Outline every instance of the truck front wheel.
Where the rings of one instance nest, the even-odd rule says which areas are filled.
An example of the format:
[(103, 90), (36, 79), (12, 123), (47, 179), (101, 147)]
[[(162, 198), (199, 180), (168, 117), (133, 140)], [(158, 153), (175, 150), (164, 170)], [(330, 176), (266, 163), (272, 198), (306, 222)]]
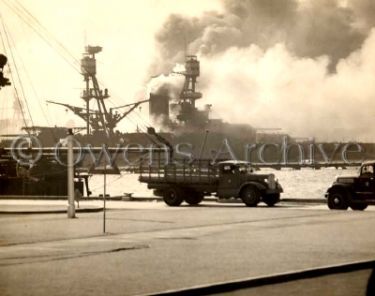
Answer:
[(280, 201), (280, 193), (275, 193), (271, 194), (268, 194), (264, 195), (262, 199), (265, 204), (266, 202), (267, 206), (271, 207), (273, 206)]
[(241, 190), (240, 196), (243, 202), (249, 207), (256, 207), (260, 200), (260, 193), (258, 189), (256, 187), (252, 186), (247, 186)]
[(346, 192), (342, 191), (334, 191), (328, 194), (327, 202), (329, 209), (336, 210), (346, 210), (348, 209), (348, 205), (346, 197)]
[(163, 199), (166, 204), (170, 206), (179, 206), (183, 201), (183, 195), (180, 189), (178, 188), (171, 188), (169, 189), (164, 191), (163, 195)]

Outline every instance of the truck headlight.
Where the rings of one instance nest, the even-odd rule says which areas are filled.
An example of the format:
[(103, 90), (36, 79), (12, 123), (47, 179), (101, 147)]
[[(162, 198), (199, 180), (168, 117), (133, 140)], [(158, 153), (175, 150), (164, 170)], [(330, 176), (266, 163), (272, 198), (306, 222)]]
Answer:
[(270, 189), (275, 189), (276, 187), (275, 175), (273, 174), (269, 174), (268, 179), (267, 177), (267, 182), (269, 186)]

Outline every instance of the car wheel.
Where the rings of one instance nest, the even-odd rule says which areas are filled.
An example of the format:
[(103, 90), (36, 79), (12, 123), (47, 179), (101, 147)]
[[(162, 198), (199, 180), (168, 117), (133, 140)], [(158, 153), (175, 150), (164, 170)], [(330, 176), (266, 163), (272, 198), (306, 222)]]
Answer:
[(366, 209), (368, 205), (366, 204), (351, 204), (350, 206), (352, 210), (355, 210), (362, 211)]
[(336, 210), (346, 210), (348, 209), (348, 205), (346, 196), (347, 196), (345, 192), (341, 191), (335, 191), (331, 193), (329, 193), (328, 197), (327, 202), (329, 209)]
[(280, 193), (275, 193), (271, 194), (268, 194), (263, 196), (262, 201), (267, 204), (267, 206), (271, 207), (273, 206), (280, 201)]
[(249, 207), (256, 207), (260, 200), (260, 194), (259, 190), (255, 187), (251, 186), (247, 186), (241, 190), (240, 196), (243, 202)]
[(184, 198), (186, 202), (190, 205), (197, 205), (204, 200), (204, 196), (202, 192), (198, 192), (194, 190), (190, 190), (185, 193), (185, 198)]
[(183, 195), (180, 189), (178, 188), (171, 188), (169, 189), (164, 191), (163, 195), (163, 199), (166, 204), (170, 206), (179, 206), (182, 202), (184, 198), (183, 199)]

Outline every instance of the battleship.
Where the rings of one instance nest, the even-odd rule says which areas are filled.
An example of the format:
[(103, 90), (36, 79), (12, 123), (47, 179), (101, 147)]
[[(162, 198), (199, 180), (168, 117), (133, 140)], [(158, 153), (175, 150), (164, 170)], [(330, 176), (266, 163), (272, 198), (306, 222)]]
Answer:
[[(208, 135), (211, 143), (218, 148), (224, 138), (229, 138), (232, 143), (253, 143), (260, 136), (256, 129), (247, 124), (232, 124), (226, 123), (219, 119), (209, 119), (211, 105), (207, 104), (203, 110), (197, 108), (195, 101), (202, 98), (202, 93), (198, 92), (196, 88), (198, 78), (200, 74), (200, 63), (196, 56), (190, 55), (186, 57), (185, 71), (176, 73), (185, 77), (182, 89), (177, 100), (172, 100), (170, 90), (165, 87), (161, 87), (153, 93), (151, 92), (149, 97), (137, 102), (109, 108), (105, 102), (110, 96), (108, 89), (101, 90), (97, 77), (96, 55), (101, 52), (102, 48), (98, 46), (86, 46), (81, 63), (81, 73), (84, 79), (85, 86), (82, 92), (81, 97), (84, 106), (75, 106), (55, 101), (47, 100), (47, 103), (61, 106), (72, 112), (85, 122), (85, 127), (75, 128), (75, 138), (81, 143), (97, 146), (104, 144), (111, 146), (121, 143), (138, 143), (144, 145), (153, 143), (145, 132), (138, 130), (132, 133), (123, 133), (117, 129), (118, 124), (140, 105), (149, 103), (149, 116), (154, 122), (158, 122), (160, 133), (173, 143), (190, 143), (197, 154), (201, 147), (203, 139)], [(36, 126), (30, 125), (22, 128), (24, 132), (37, 136), (43, 147), (53, 147), (66, 133), (65, 127)], [(271, 135), (281, 139), (281, 135)]]
[[(293, 168), (299, 168), (303, 165), (317, 168), (329, 166), (346, 167), (350, 162), (342, 157), (352, 152), (352, 165), (357, 165), (365, 159), (372, 159), (375, 154), (374, 145), (370, 143), (315, 143), (314, 139), (304, 139), (300, 141), (285, 133), (281, 133), (279, 128), (255, 128), (248, 123), (240, 124), (227, 123), (220, 119), (209, 118), (212, 105), (206, 104), (204, 109), (199, 109), (196, 104), (197, 100), (202, 99), (203, 94), (197, 90), (198, 79), (200, 75), (200, 63), (196, 55), (186, 55), (184, 70), (173, 73), (184, 76), (184, 82), (177, 95), (164, 84), (151, 92), (148, 97), (136, 102), (109, 108), (105, 102), (111, 97), (108, 89), (101, 89), (97, 76), (98, 69), (95, 56), (103, 50), (101, 46), (86, 46), (81, 61), (81, 73), (83, 77), (84, 85), (80, 98), (84, 106), (75, 106), (47, 99), (47, 103), (57, 105), (71, 111), (85, 123), (85, 127), (78, 127), (74, 129), (76, 141), (82, 145), (90, 145), (98, 147), (105, 145), (114, 147), (118, 145), (124, 146), (136, 143), (144, 147), (155, 144), (155, 139), (144, 130), (127, 133), (121, 132), (118, 128), (118, 124), (137, 108), (143, 104), (149, 103), (149, 116), (152, 121), (157, 123), (159, 138), (157, 142), (169, 143), (173, 147), (182, 143), (186, 144), (184, 148), (189, 150), (179, 155), (197, 159), (215, 158), (219, 152), (221, 159), (240, 159), (265, 167), (281, 168), (289, 163), (294, 163)], [(35, 136), (43, 147), (54, 147), (61, 139), (66, 137), (66, 127), (39, 126), (31, 125), (22, 128), (26, 136)], [(12, 145), (12, 137), (5, 137), (0, 146), (5, 147)], [(225, 152), (220, 151), (224, 144)], [(9, 85), (8, 80), (3, 85)], [(20, 108), (19, 113), (24, 111)]]
[[(57, 101), (47, 100), (48, 104), (58, 105), (72, 112), (84, 122), (85, 127), (78, 127), (74, 129), (76, 141), (84, 145), (100, 146), (104, 144), (108, 146), (124, 145), (134, 143), (144, 146), (153, 145), (155, 141), (146, 131), (139, 128), (133, 132), (123, 132), (118, 129), (119, 123), (140, 106), (147, 103), (149, 107), (149, 119), (157, 125), (158, 133), (174, 146), (180, 143), (186, 143), (190, 155), (195, 158), (209, 158), (218, 153), (224, 142), (231, 148), (222, 157), (230, 157), (249, 161), (255, 163), (263, 162), (278, 163), (282, 162), (280, 150), (284, 144), (288, 146), (288, 162), (297, 162), (306, 164), (313, 159), (317, 161), (341, 161), (345, 149), (354, 152), (362, 152), (358, 155), (352, 154), (356, 162), (374, 158), (375, 152), (373, 143), (355, 143), (354, 149), (342, 143), (316, 143), (314, 139), (298, 139), (281, 132), (281, 128), (256, 128), (248, 123), (238, 124), (229, 123), (217, 118), (211, 118), (210, 111), (214, 106), (206, 104), (202, 110), (197, 107), (196, 101), (203, 98), (203, 94), (197, 90), (198, 79), (200, 75), (200, 63), (196, 55), (186, 55), (184, 70), (172, 73), (185, 77), (182, 88), (177, 95), (166, 84), (150, 92), (149, 97), (135, 102), (113, 107), (108, 107), (106, 102), (111, 97), (108, 88), (102, 89), (97, 77), (98, 69), (95, 56), (100, 53), (103, 48), (99, 46), (86, 46), (81, 61), (81, 73), (83, 77), (84, 87), (80, 97), (83, 106), (75, 106)], [(31, 125), (22, 128), (27, 134), (36, 136), (44, 147), (53, 147), (62, 138), (66, 136), (66, 127), (35, 126)], [(10, 141), (4, 140), (2, 146), (9, 145)], [(267, 142), (267, 148), (261, 145)], [(310, 147), (315, 147), (313, 152)]]
[[(198, 149), (206, 132), (210, 134), (210, 141), (216, 138), (218, 134), (231, 138), (235, 141), (240, 139), (249, 143), (255, 142), (257, 130), (247, 124), (228, 124), (219, 119), (209, 119), (211, 105), (207, 104), (203, 110), (197, 108), (195, 101), (202, 98), (202, 93), (198, 92), (196, 88), (200, 71), (200, 63), (196, 56), (191, 55), (186, 56), (185, 71), (175, 73), (183, 75), (185, 79), (177, 101), (171, 98), (171, 91), (165, 87), (161, 87), (154, 92), (149, 93), (149, 97), (137, 102), (109, 108), (106, 103), (110, 96), (108, 89), (101, 90), (97, 77), (96, 55), (101, 52), (102, 48), (98, 46), (86, 46), (81, 63), (81, 73), (84, 79), (85, 86), (80, 97), (84, 106), (75, 106), (55, 101), (47, 100), (47, 103), (61, 106), (72, 112), (78, 117), (84, 121), (86, 127), (76, 128), (76, 138), (79, 142), (96, 146), (104, 144), (111, 145), (122, 143), (139, 143), (145, 145), (151, 143), (144, 131), (138, 130), (132, 133), (123, 133), (117, 129), (118, 124), (139, 106), (145, 103), (149, 103), (149, 116), (154, 122), (158, 122), (158, 129), (163, 135), (174, 143), (188, 142)], [(55, 145), (57, 140), (64, 134), (66, 128), (60, 127), (36, 126), (22, 127), (25, 132), (36, 135), (44, 147), (50, 147)]]

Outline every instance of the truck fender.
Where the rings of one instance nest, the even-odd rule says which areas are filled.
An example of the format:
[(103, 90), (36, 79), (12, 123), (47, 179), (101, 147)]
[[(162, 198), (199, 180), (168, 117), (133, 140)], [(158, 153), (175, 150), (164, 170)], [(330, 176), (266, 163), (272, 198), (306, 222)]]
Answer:
[(249, 185), (256, 187), (259, 191), (261, 191), (266, 190), (266, 186), (263, 185), (263, 184), (256, 182), (247, 182), (243, 184), (242, 184), (238, 192), (239, 195), (242, 190), (242, 189)]
[(332, 186), (328, 188), (327, 192), (330, 193), (336, 191), (347, 191), (349, 190), (349, 186), (345, 184), (333, 184)]
[(351, 188), (350, 185), (342, 184), (333, 184), (329, 189), (328, 187), (327, 193), (325, 195), (326, 198), (328, 198), (328, 194), (331, 193), (335, 191), (346, 192), (347, 194), (347, 198), (351, 199), (352, 193), (353, 193)]

